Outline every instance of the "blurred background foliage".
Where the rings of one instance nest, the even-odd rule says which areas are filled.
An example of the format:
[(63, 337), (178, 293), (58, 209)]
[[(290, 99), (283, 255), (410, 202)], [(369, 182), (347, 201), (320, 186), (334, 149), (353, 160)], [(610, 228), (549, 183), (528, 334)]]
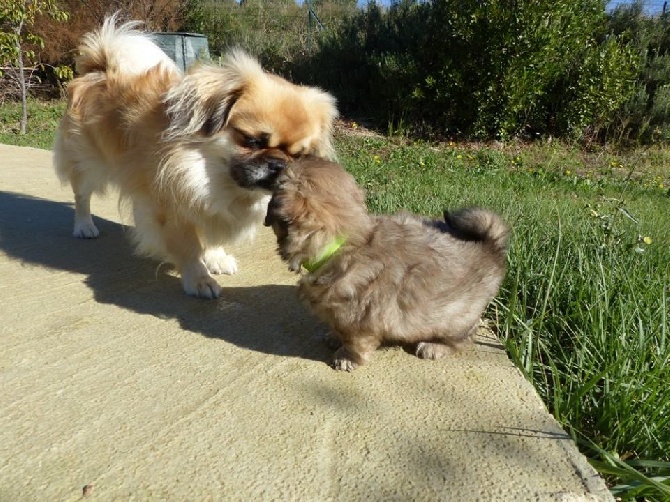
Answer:
[[(490, 140), (560, 138), (586, 143), (606, 141), (623, 145), (670, 141), (670, 37), (667, 30), (670, 13), (649, 13), (640, 0), (608, 11), (604, 0), (398, 0), (386, 6), (372, 2), (360, 7), (355, 0), (316, 0), (299, 4), (292, 0), (92, 0), (85, 2), (61, 0), (61, 6), (69, 15), (67, 22), (57, 22), (46, 17), (37, 21), (33, 30), (47, 43), (37, 52), (45, 68), (73, 64), (77, 42), (83, 33), (99, 25), (105, 15), (120, 10), (123, 19), (141, 19), (151, 31), (182, 31), (206, 34), (214, 60), (232, 46), (241, 46), (259, 58), (266, 68), (297, 82), (319, 86), (335, 94), (343, 114), (383, 131), (439, 139)], [(54, 74), (45, 80), (58, 83)]]

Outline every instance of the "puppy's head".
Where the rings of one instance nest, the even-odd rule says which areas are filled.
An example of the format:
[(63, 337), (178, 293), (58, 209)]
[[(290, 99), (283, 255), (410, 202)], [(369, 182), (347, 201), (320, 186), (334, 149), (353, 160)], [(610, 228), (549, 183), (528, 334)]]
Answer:
[(316, 257), (335, 239), (344, 238), (351, 244), (363, 240), (371, 221), (367, 213), (364, 195), (352, 176), (338, 164), (322, 159), (308, 157), (292, 162), (278, 178), (273, 193), (265, 220), (265, 226), (271, 226), (277, 238), (279, 255), (288, 263), (291, 270), (298, 271), (302, 263)]
[(316, 88), (295, 85), (277, 76), (264, 72), (257, 61), (240, 50), (233, 50), (225, 56), (221, 66), (203, 65), (194, 67), (175, 88), (168, 93), (166, 101), (170, 124), (164, 135), (166, 141), (177, 140), (203, 143), (209, 155), (218, 155), (229, 168), (231, 177), (240, 186), (251, 189), (258, 188), (269, 190), (280, 172), (294, 159), (306, 155), (331, 158), (335, 155), (332, 143), (332, 126), (337, 114), (334, 97)]

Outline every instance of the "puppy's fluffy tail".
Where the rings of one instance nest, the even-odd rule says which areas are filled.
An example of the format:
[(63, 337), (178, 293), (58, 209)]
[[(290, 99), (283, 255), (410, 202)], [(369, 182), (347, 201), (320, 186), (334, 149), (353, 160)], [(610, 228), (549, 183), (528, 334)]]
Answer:
[(465, 240), (482, 242), (487, 245), (497, 254), (504, 257), (506, 255), (509, 243), (509, 238), (510, 230), (508, 226), (499, 215), (491, 211), (475, 207), (463, 209), (453, 213), (444, 210), (444, 218), (449, 230), (457, 235), (457, 237)]
[(142, 24), (138, 21), (133, 21), (117, 26), (117, 13), (105, 19), (100, 29), (83, 36), (79, 49), (80, 54), (76, 59), (76, 69), (79, 75), (97, 72), (109, 74), (119, 73), (129, 75), (135, 75), (144, 73), (151, 68), (161, 63), (178, 71), (177, 67), (167, 55), (155, 44), (151, 40), (150, 36), (136, 29)]

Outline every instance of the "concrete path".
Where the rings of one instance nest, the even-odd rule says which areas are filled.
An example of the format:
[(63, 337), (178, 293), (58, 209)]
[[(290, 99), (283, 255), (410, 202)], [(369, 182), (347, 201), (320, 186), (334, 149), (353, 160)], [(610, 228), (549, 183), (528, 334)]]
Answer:
[(76, 240), (70, 237), (73, 215), (70, 189), (59, 185), (52, 170), (50, 151), (0, 146), (0, 501), (127, 500), (299, 500), (587, 501), (612, 500), (606, 487), (510, 361), (495, 338), (482, 333), (474, 347), (458, 357), (436, 362), (420, 360), (397, 348), (380, 351), (369, 365), (351, 374), (337, 373), (327, 365), (331, 353), (316, 336), (324, 330), (295, 299), (295, 278), (275, 255), (273, 236), (264, 230), (255, 242), (235, 249), (241, 272), (220, 279), (225, 288), (219, 301), (187, 298), (170, 268), (132, 255), (114, 197), (94, 200), (93, 209), (102, 234), (98, 240)]

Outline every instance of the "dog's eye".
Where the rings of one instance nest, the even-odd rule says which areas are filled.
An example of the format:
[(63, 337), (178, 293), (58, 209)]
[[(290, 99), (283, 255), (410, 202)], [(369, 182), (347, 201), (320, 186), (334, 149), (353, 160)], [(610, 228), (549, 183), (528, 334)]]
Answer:
[(268, 144), (269, 137), (266, 133), (262, 135), (257, 137), (245, 135), (243, 137), (244, 146), (251, 149), (255, 150), (259, 150), (267, 148)]

